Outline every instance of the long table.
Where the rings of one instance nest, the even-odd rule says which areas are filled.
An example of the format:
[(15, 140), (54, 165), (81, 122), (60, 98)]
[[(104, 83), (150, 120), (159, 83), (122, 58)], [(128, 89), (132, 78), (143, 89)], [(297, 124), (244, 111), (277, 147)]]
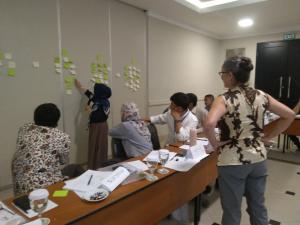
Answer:
[[(283, 133), (285, 136), (286, 137), (286, 135), (291, 135), (300, 136), (300, 118), (297, 117), (291, 124)], [(273, 121), (264, 127), (264, 132), (267, 133), (271, 131), (277, 125), (278, 121), (279, 120), (274, 120), (276, 121)], [(286, 139), (285, 137), (284, 139), (283, 148), (283, 152), (285, 152)]]
[[(82, 224), (91, 225), (95, 224), (108, 225), (154, 225), (164, 218), (180, 206), (196, 197), (204, 191), (206, 186), (217, 178), (217, 154), (213, 153), (196, 165), (188, 172), (177, 172), (171, 169), (168, 174), (164, 175), (158, 174), (159, 179), (153, 183), (146, 180), (142, 180), (126, 185), (119, 187), (111, 193), (107, 199), (97, 203), (90, 203), (80, 199), (74, 192), (69, 192), (69, 196), (62, 198), (56, 198), (52, 197), (53, 192), (62, 188), (64, 184), (61, 182), (48, 187), (50, 194), (50, 200), (54, 201), (59, 206), (43, 214), (44, 217), (50, 218), (51, 222), (50, 225), (73, 224)], [(12, 210), (14, 208), (11, 203), (13, 198), (4, 201)], [(178, 151), (177, 147), (168, 147), (172, 151)]]

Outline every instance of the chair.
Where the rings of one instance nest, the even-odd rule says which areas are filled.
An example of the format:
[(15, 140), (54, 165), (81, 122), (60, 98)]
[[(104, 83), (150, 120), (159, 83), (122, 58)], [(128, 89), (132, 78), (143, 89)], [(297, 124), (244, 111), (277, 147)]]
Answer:
[(159, 139), (157, 130), (154, 124), (150, 123), (148, 126), (149, 131), (151, 135), (151, 140), (153, 147), (154, 150), (157, 150), (161, 148)]
[(113, 159), (116, 160), (124, 161), (125, 160), (129, 158), (127, 156), (125, 150), (123, 146), (122, 141), (121, 139), (113, 138), (111, 140), (111, 146)]

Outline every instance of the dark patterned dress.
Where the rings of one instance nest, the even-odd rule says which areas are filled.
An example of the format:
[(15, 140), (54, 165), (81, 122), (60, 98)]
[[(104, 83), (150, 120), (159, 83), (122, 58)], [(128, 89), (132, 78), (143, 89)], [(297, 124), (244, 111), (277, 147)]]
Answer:
[(43, 188), (52, 184), (63, 180), (61, 169), (64, 165), (68, 163), (70, 147), (70, 137), (66, 134), (56, 128), (52, 128), (31, 124), (27, 124), (22, 127), (19, 130), (17, 142), (17, 148), (12, 161), (12, 169), (14, 189), (15, 195), (19, 195), (30, 191), (37, 188)]
[(263, 125), (264, 114), (268, 107), (269, 102), (267, 96), (264, 92), (245, 86), (244, 86), (231, 89), (227, 92), (221, 95), (222, 96), (228, 111), (221, 119), (218, 124), (221, 131), (220, 141), (225, 141), (230, 140), (230, 142), (221, 148), (220, 154), (218, 160), (218, 166), (235, 165), (240, 165), (260, 162), (266, 159), (266, 149), (261, 139), (263, 135)]

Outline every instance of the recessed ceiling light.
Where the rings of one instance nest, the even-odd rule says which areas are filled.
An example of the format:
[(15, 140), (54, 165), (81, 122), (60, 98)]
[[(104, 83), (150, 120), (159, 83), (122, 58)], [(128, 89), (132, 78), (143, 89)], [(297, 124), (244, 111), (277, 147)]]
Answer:
[(213, 0), (209, 1), (193, 0), (184, 0), (187, 2), (201, 9), (207, 8), (220, 5), (229, 3), (234, 2), (239, 0)]
[(238, 25), (241, 27), (249, 27), (253, 25), (253, 20), (249, 18), (245, 18), (243, 19), (242, 19), (238, 21)]

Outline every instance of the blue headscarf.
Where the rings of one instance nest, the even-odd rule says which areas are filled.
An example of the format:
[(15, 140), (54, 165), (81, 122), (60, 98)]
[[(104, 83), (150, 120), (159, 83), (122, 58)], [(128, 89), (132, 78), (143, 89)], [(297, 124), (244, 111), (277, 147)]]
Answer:
[(94, 103), (92, 107), (92, 111), (96, 111), (100, 108), (102, 108), (104, 113), (107, 115), (110, 113), (110, 103), (108, 99), (109, 98), (110, 98), (112, 93), (110, 88), (104, 84), (102, 84), (96, 83), (94, 86), (94, 94), (91, 100), (91, 101), (95, 102)]

